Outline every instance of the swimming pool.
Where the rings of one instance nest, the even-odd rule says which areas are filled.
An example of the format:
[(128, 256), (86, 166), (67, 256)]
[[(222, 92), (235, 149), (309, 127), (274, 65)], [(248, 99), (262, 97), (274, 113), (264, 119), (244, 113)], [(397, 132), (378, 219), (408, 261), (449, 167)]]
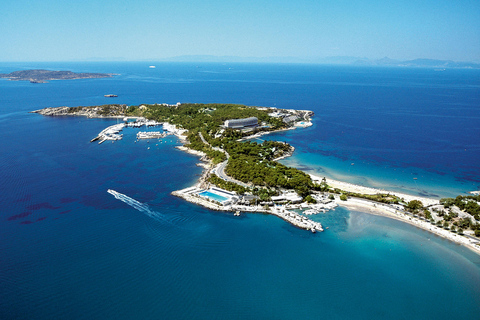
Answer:
[(221, 202), (228, 200), (228, 198), (221, 196), (217, 194), (213, 193), (209, 191), (204, 191), (199, 193), (200, 196), (206, 197), (216, 201)]

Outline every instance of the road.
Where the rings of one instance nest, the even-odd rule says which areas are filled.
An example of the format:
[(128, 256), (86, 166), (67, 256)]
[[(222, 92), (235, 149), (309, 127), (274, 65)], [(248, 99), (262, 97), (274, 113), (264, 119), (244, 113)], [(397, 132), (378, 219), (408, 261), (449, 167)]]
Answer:
[(248, 187), (248, 185), (240, 181), (234, 179), (230, 177), (225, 174), (225, 169), (228, 162), (228, 160), (219, 164), (213, 169), (215, 174), (222, 179), (226, 181), (232, 182), (240, 185), (244, 187)]

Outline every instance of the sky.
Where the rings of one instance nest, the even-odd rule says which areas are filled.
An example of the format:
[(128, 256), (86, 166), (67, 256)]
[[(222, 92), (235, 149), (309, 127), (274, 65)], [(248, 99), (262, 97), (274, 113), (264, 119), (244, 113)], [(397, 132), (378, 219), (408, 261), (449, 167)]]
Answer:
[(403, 60), (422, 58), (462, 61), (480, 61), (480, 0), (284, 0), (71, 0), (0, 0), (0, 61), (144, 60), (154, 61), (177, 56), (202, 55), (247, 57), (279, 57), (314, 58), (344, 56), (363, 57), (373, 59), (386, 57)]

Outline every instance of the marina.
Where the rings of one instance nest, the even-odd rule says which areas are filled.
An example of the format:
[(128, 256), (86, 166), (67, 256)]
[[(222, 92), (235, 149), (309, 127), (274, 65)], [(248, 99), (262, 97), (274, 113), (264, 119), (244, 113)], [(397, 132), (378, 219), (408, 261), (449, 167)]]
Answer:
[(113, 141), (117, 140), (121, 140), (123, 136), (123, 135), (119, 133), (122, 131), (125, 126), (124, 122), (119, 124), (116, 124), (108, 127), (99, 133), (97, 137), (91, 140), (90, 142), (93, 142), (99, 140), (99, 145), (107, 140), (111, 140)]
[[(301, 229), (308, 230), (314, 233), (324, 231), (323, 226), (318, 222), (313, 221), (304, 215), (290, 210), (300, 208), (299, 206), (281, 205), (268, 206), (256, 205), (247, 205), (243, 204), (242, 197), (231, 192), (215, 187), (206, 190), (196, 186), (195, 186), (172, 192), (172, 194), (193, 203), (218, 211), (234, 212), (236, 216), (240, 215), (240, 212), (265, 213), (274, 215), (284, 220), (292, 225)], [(337, 205), (330, 205), (332, 209)]]
[(138, 140), (139, 139), (158, 139), (166, 137), (169, 134), (165, 132), (155, 131), (151, 131), (153, 132), (138, 132), (136, 136)]
[[(126, 127), (131, 128), (139, 128), (144, 126), (149, 127), (153, 127), (163, 125), (165, 124), (151, 120), (146, 120), (145, 118), (125, 117), (123, 119), (124, 123), (119, 123), (108, 127), (100, 132), (97, 137), (93, 138), (90, 142), (99, 141), (98, 143), (100, 144), (108, 140), (114, 141), (117, 140), (121, 140), (124, 135), (119, 133)], [(138, 132), (136, 137), (139, 139), (158, 139), (163, 138), (170, 134), (174, 134), (175, 127), (171, 128), (173, 127), (167, 125), (167, 131), (163, 132), (157, 131), (152, 131)], [(128, 121), (133, 119), (135, 121)]]
[[(423, 84), (436, 75), (424, 70), (408, 68), (399, 71), (355, 68), (320, 69), (313, 66), (242, 66), (247, 72), (237, 72), (216, 82), (206, 73), (192, 74), (192, 84), (183, 80), (194, 65), (172, 64), (170, 69), (157, 65), (157, 71), (147, 68), (149, 63), (104, 65), (103, 70), (123, 74), (135, 73), (142, 77), (108, 81), (51, 82), (33, 94), (34, 84), (3, 81), (2, 103), (5, 107), (2, 131), (5, 135), (2, 198), (3, 230), (2, 319), (20, 318), (41, 319), (87, 318), (204, 319), (227, 318), (306, 319), (322, 317), (336, 319), (473, 319), (479, 315), (480, 279), (479, 256), (465, 247), (445, 239), (449, 234), (458, 239), (467, 238), (417, 218), (399, 214), (398, 220), (371, 214), (384, 207), (370, 203), (349, 209), (344, 207), (361, 201), (336, 201), (340, 206), (331, 211), (306, 217), (322, 224), (324, 232), (305, 231), (264, 210), (262, 206), (236, 204), (238, 211), (214, 211), (171, 195), (172, 191), (194, 186), (203, 170), (195, 166), (199, 158), (174, 148), (181, 144), (170, 135), (167, 144), (154, 140), (133, 141), (138, 131), (162, 131), (162, 127), (123, 128), (123, 140), (100, 144), (87, 142), (104, 129), (118, 121), (114, 118), (42, 117), (37, 114), (22, 115), (32, 106), (36, 108), (102, 102), (158, 101), (159, 95), (169, 103), (181, 99), (201, 102), (209, 97), (224, 101), (234, 100), (259, 105), (268, 105), (276, 93), (278, 104), (312, 108), (321, 118), (311, 127), (262, 136), (292, 143), (297, 150), (284, 164), (295, 165), (330, 181), (329, 172), (339, 173), (335, 178), (358, 185), (363, 182), (350, 175), (365, 177), (365, 187), (376, 187), (386, 190), (395, 183), (415, 187), (432, 190), (422, 182), (430, 180), (452, 192), (431, 191), (441, 197), (479, 191), (478, 183), (465, 183), (460, 193), (450, 172), (442, 167), (442, 158), (450, 161), (460, 171), (467, 166), (477, 178), (478, 165), (465, 160), (464, 153), (478, 160), (477, 136), (469, 128), (478, 112), (478, 72), (447, 70), (434, 91)], [(414, 165), (423, 140), (433, 156), (428, 164), (447, 174), (436, 180)], [(435, 92), (452, 94), (447, 103), (462, 102), (462, 108), (451, 108), (451, 114), (465, 115), (458, 119), (443, 113), (442, 103), (434, 100)], [(384, 167), (389, 165), (389, 154), (384, 152), (380, 139), (386, 139), (386, 145), (401, 147), (390, 177)], [(402, 110), (402, 122), (396, 124), (381, 106), (389, 106), (388, 111)], [(299, 204), (288, 204), (288, 210), (304, 215), (310, 209)], [(397, 127), (398, 139), (392, 139), (378, 126)], [(368, 172), (360, 171), (374, 154), (381, 157)], [(454, 73), (462, 83), (447, 89), (449, 73)], [(226, 66), (203, 65), (198, 71), (223, 71)], [(424, 99), (436, 106), (419, 115)], [(410, 149), (402, 145), (407, 131), (411, 136)], [(422, 225), (443, 232), (442, 236), (424, 231)], [(159, 214), (157, 220), (132, 205)], [(103, 93), (118, 92), (121, 98), (104, 98)], [(124, 194), (123, 201), (108, 192), (108, 188)], [(445, 132), (440, 147), (435, 138), (436, 132)], [(381, 176), (389, 180), (376, 185), (368, 183)], [(363, 103), (379, 109), (363, 112)], [(475, 81), (464, 80), (464, 73), (477, 77)], [(215, 205), (206, 199), (191, 196), (197, 201)], [(167, 79), (168, 83), (164, 93), (158, 89)], [(406, 130), (402, 130), (404, 123), (417, 123)], [(349, 140), (355, 142), (353, 151), (347, 149)], [(470, 96), (459, 88), (469, 86)], [(92, 102), (83, 95), (92, 91)], [(89, 68), (102, 71), (100, 63)], [(410, 218), (419, 225), (404, 223)], [(309, 80), (313, 83), (305, 86), (298, 85)], [(342, 99), (346, 92), (353, 92), (348, 98)], [(413, 160), (402, 163), (402, 156)], [(325, 153), (329, 156), (321, 157), (313, 153)], [(266, 79), (252, 85), (254, 79)]]

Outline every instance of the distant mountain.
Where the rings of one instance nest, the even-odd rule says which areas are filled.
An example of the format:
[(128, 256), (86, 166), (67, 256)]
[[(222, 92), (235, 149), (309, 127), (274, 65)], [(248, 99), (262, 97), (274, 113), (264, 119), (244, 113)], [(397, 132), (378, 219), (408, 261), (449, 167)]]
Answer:
[(304, 63), (317, 64), (340, 65), (377, 66), (417, 67), (446, 68), (480, 68), (480, 63), (470, 62), (457, 62), (449, 60), (422, 59), (406, 60), (397, 60), (386, 57), (379, 59), (371, 59), (358, 57), (348, 56), (314, 57), (301, 58), (295, 57), (249, 57), (227, 56), (199, 55), (189, 55), (185, 56), (179, 56), (165, 59), (162, 61), (181, 62), (199, 62), (232, 63)]
[(444, 68), (480, 68), (480, 63), (464, 62), (457, 62), (449, 60), (445, 60), (423, 59), (416, 59), (402, 62), (402, 65), (409, 66), (427, 67)]
[(480, 63), (470, 62), (457, 62), (450, 60), (423, 59), (406, 60), (404, 61), (391, 59), (387, 57), (383, 57), (385, 58), (374, 60), (364, 59), (360, 59), (354, 62), (355, 65), (387, 66), (408, 67), (415, 67), (438, 68), (465, 68), (480, 69)]
[(296, 57), (250, 57), (228, 56), (199, 55), (187, 55), (185, 56), (178, 56), (165, 59), (162, 61), (181, 62), (205, 62), (228, 63), (300, 63), (323, 64), (352, 64), (361, 58), (348, 56), (337, 56), (318, 58), (320, 57), (306, 57), (302, 58)]
[(163, 59), (163, 61), (178, 62), (201, 62), (224, 63), (296, 63), (305, 62), (304, 59), (301, 59), (293, 57), (250, 57), (228, 56), (199, 55), (187, 55), (185, 56), (179, 56)]

